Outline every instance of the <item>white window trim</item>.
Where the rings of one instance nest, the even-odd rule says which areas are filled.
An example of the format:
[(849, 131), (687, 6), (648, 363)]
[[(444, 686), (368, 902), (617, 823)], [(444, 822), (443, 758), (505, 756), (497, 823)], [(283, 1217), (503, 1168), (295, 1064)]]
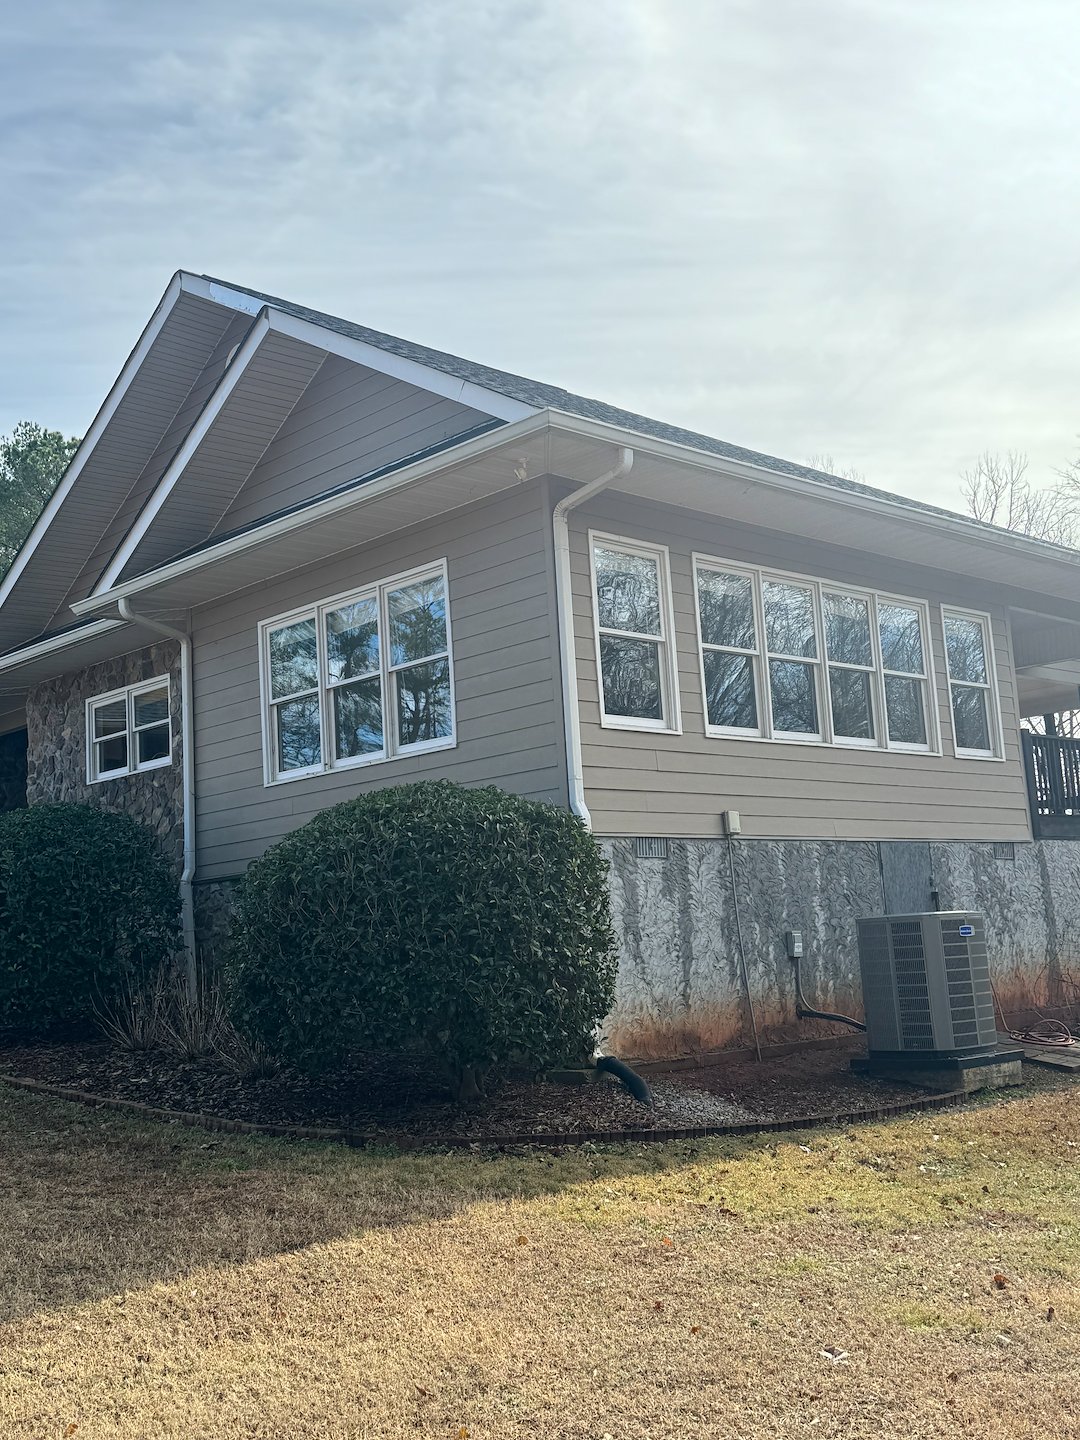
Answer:
[[(305, 605), (258, 622), (260, 700), (264, 787), (268, 788), (319, 775), (357, 769), (453, 748), (458, 744), (455, 673), (448, 564), (444, 558)], [(442, 579), (445, 606), (450, 694), (451, 735), (406, 746), (396, 744), (396, 709), (391, 703), (395, 689), (391, 677), (402, 669), (425, 662), (421, 659), (402, 666), (390, 664), (388, 643), (380, 643), (380, 675), (384, 715), (384, 750), (367, 755), (336, 759), (332, 695), (337, 686), (328, 682), (325, 628), (325, 617), (328, 613), (365, 598), (376, 598), (381, 642), (389, 640), (388, 593), (409, 582), (436, 575)], [(306, 618), (315, 622), (318, 677), (317, 681), (322, 759), (317, 765), (277, 772), (273, 712), (282, 700), (272, 698), (269, 659), (269, 633)]]
[[(589, 529), (588, 537), (590, 597), (599, 706), (601, 727), (680, 736), (682, 732), (669, 547)], [(657, 721), (644, 718), (608, 715), (606, 711), (601, 659), (599, 612), (596, 577), (595, 550), (597, 544), (656, 561), (658, 569), (661, 636), (641, 635), (641, 639), (658, 645), (660, 656), (660, 681), (663, 718)], [(620, 632), (632, 639), (634, 632)]]
[[(942, 749), (931, 609), (929, 602), (914, 597), (867, 589), (825, 578), (727, 560), (716, 555), (694, 551), (691, 560), (704, 731), (708, 737), (737, 739), (787, 745), (832, 746), (860, 751), (888, 751), (941, 757)], [(755, 659), (759, 729), (752, 730), (710, 725), (704, 676), (703, 645), (697, 579), (698, 567), (748, 576), (752, 580), (758, 647)], [(772, 710), (762, 585), (767, 579), (796, 584), (812, 589), (819, 652), (816, 660), (798, 656), (800, 662), (815, 665), (820, 736), (772, 731)], [(829, 662), (822, 597), (824, 592), (849, 595), (868, 602), (874, 663), (871, 692), (876, 738), (870, 741), (834, 735), (828, 677)], [(903, 604), (919, 613), (925, 661), (925, 675), (917, 677), (923, 684), (927, 744), (918, 746), (889, 739), (877, 607), (879, 602)]]
[[(996, 657), (994, 649), (992, 616), (987, 612), (942, 604), (940, 608), (942, 624), (942, 640), (953, 751), (957, 758), (996, 762), (1004, 762), (1003, 728)], [(954, 682), (949, 664), (946, 622), (949, 617), (979, 623), (982, 631), (988, 683), (984, 686), (968, 681), (958, 680)], [(984, 689), (987, 696), (987, 716), (991, 742), (991, 750), (962, 748), (957, 743), (952, 690), (954, 685)]]
[[(818, 583), (818, 602), (820, 610), (823, 657), (823, 682), (828, 725), (833, 744), (841, 747), (865, 750), (877, 750), (889, 748), (879, 624), (874, 594), (841, 583), (837, 584), (825, 580)], [(871, 663), (869, 667), (832, 659), (829, 655), (824, 603), (825, 593), (853, 598), (866, 604), (871, 646)], [(836, 668), (869, 675), (871, 714), (874, 731), (873, 739), (836, 735), (833, 726), (830, 668)], [(920, 612), (923, 622), (923, 635), (928, 661), (932, 646), (928, 612)], [(927, 688), (926, 718), (928, 741), (932, 733), (931, 711), (933, 706), (928, 677), (922, 677)], [(917, 753), (927, 753), (928, 747), (915, 747)]]
[[(762, 701), (765, 694), (762, 676), (766, 662), (763, 647), (763, 622), (761, 596), (756, 571), (743, 565), (707, 562), (695, 554), (692, 558), (692, 583), (698, 651), (699, 671), (706, 734), (710, 736), (749, 739), (764, 739), (766, 718), (762, 711)], [(753, 650), (704, 642), (702, 635), (699, 588), (697, 582), (698, 563), (700, 559), (704, 568), (749, 579), (751, 587), (751, 601), (756, 644)], [(709, 723), (704, 659), (706, 649), (732, 655), (742, 655), (750, 659), (755, 686), (755, 704), (758, 716), (757, 727), (715, 726)]]
[[(167, 674), (87, 698), (85, 705), (86, 773), (88, 784), (98, 784), (136, 774), (143, 773), (174, 764), (174, 748), (172, 710), (171, 677)], [(95, 741), (93, 725), (93, 716), (95, 709), (121, 699), (126, 701), (126, 736), (128, 763), (126, 767), (95, 774)], [(164, 722), (136, 727), (134, 719), (134, 700), (139, 694), (161, 688), (166, 687), (168, 702), (168, 719), (169, 751), (167, 755), (148, 762), (138, 763), (136, 739), (139, 730), (154, 728)]]
[[(826, 715), (827, 681), (824, 666), (824, 635), (820, 594), (814, 583), (775, 571), (762, 570), (757, 588), (760, 598), (765, 684), (765, 691), (769, 704), (765, 722), (770, 738), (778, 742), (816, 744), (828, 743), (831, 738), (831, 705)], [(814, 630), (815, 652), (814, 656), (796, 656), (770, 650), (765, 625), (764, 584), (770, 582), (804, 590), (809, 593)], [(771, 665), (773, 660), (802, 665), (811, 669), (819, 728), (816, 732), (784, 731), (773, 728), (771, 699)]]

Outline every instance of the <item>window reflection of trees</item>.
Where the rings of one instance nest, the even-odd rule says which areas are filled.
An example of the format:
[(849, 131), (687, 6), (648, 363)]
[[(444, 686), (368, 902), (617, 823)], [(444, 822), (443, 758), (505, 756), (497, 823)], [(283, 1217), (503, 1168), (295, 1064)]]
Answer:
[[(321, 691), (325, 688), (327, 712), (333, 726), (332, 759), (337, 763), (387, 754), (387, 706), (392, 710), (393, 728), (390, 747), (393, 751), (453, 736), (453, 715), (445, 582), (441, 573), (382, 590), (386, 626), (380, 612), (380, 591), (362, 596), (270, 631), (267, 644), (277, 768), (281, 772), (314, 768), (323, 762)], [(326, 679), (320, 683), (318, 627), (322, 625)]]

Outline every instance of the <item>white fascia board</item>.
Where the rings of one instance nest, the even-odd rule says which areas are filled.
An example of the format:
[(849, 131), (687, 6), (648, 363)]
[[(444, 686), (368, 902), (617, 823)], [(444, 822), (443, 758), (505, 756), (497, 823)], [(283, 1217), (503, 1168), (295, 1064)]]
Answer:
[(186, 467), (195, 454), (270, 330), (270, 316), (264, 312), (252, 325), (233, 360), (228, 367), (176, 455), (169, 465), (92, 592), (95, 596), (114, 584), (148, 532)]
[(27, 663), (76, 646), (86, 640), (126, 627), (126, 621), (109, 618), (102, 618), (84, 626), (33, 642), (0, 658), (0, 672), (4, 672)]
[(73, 487), (161, 331), (183, 291), (182, 275), (178, 272), (171, 281), (80, 445), (56, 489), (34, 525), (0, 586), (0, 607), (7, 599)]
[(269, 521), (117, 585), (112, 589), (72, 603), (71, 610), (77, 615), (93, 614), (115, 604), (120, 598), (133, 596), (211, 564), (260, 545), (339, 513), (369, 504), (391, 492), (419, 483), (446, 468), (459, 465), (487, 452), (531, 437), (546, 430), (548, 423), (547, 412), (534, 412), (524, 420), (484, 434), (343, 493), (328, 497), (294, 512)]
[(667, 441), (634, 430), (552, 409), (543, 412), (550, 416), (552, 429), (617, 445), (630, 445), (638, 452), (739, 478), (743, 478), (794, 494), (818, 497), (844, 506), (946, 532), (970, 542), (1030, 555), (1032, 559), (1054, 562), (1080, 570), (1080, 552), (1013, 531), (988, 528), (959, 516), (938, 515), (884, 495), (866, 495), (717, 454), (681, 442)]
[(498, 392), (360, 340), (345, 336), (334, 330), (274, 308), (266, 302), (219, 284), (185, 273), (182, 280), (185, 290), (218, 304), (249, 313), (257, 313), (266, 306), (273, 330), (438, 395), (455, 400), (511, 424), (537, 412), (538, 408), (510, 398)]

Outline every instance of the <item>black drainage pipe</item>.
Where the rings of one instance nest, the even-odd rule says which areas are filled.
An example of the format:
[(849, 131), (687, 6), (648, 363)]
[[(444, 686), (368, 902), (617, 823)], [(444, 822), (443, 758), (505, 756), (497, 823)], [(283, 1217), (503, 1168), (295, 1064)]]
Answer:
[(626, 1063), (612, 1056), (599, 1056), (595, 1063), (597, 1070), (608, 1073), (616, 1077), (639, 1103), (648, 1106), (653, 1105), (653, 1097), (650, 1089), (645, 1080)]

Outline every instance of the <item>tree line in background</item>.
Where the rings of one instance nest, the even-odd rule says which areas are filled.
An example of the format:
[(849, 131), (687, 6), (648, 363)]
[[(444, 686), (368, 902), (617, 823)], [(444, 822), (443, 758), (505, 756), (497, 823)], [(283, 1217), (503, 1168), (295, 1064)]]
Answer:
[(79, 444), (78, 437), (69, 437), (30, 421), (23, 421), (15, 426), (10, 436), (0, 436), (0, 577), (6, 572), (34, 523), (67, 467)]

